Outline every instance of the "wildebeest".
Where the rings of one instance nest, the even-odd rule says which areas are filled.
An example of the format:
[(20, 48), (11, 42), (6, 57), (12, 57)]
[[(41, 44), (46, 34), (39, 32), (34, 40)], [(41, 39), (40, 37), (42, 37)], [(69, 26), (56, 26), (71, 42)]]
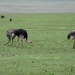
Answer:
[(6, 16), (1, 15), (1, 18), (4, 18)]
[(12, 21), (11, 17), (9, 20), (10, 21)]
[(23, 39), (26, 39), (26, 43), (29, 44), (33, 42), (31, 41), (28, 42), (27, 40), (28, 38), (28, 34), (26, 30), (22, 29), (9, 29), (6, 33), (6, 34), (8, 38), (9, 39), (7, 43), (5, 43), (5, 45), (9, 43), (10, 40), (11, 42), (11, 39), (13, 44), (13, 39), (17, 36), (18, 40), (18, 45), (19, 43), (19, 39), (22, 38), (21, 40), (22, 44), (22, 48), (23, 46)]
[(75, 40), (75, 30), (73, 30), (69, 32), (67, 36), (68, 41), (71, 37), (72, 35), (73, 39), (71, 40), (74, 40), (74, 43), (73, 47), (75, 50), (75, 42), (74, 38)]

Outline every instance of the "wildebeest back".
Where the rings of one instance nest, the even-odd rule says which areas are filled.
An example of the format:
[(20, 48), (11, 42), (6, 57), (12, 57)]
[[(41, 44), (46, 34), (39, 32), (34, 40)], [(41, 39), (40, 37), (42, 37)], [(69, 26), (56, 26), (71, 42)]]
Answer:
[(25, 36), (23, 37), (26, 38), (27, 41), (28, 36), (27, 31), (23, 29), (18, 29), (14, 31), (14, 34), (19, 37), (19, 36), (23, 35), (21, 36)]

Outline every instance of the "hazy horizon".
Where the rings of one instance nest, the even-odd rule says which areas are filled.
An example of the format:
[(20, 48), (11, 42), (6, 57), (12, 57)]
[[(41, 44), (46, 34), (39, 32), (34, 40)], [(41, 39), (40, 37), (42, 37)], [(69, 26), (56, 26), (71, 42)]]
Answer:
[(39, 1), (35, 0), (0, 0), (0, 13), (45, 13), (58, 12), (75, 12), (75, 1), (73, 0), (37, 0)]

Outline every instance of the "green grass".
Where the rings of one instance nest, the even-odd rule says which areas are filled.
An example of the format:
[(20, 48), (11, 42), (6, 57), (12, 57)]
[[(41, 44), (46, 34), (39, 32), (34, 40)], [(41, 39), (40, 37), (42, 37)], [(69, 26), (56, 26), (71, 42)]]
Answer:
[[(67, 35), (69, 32), (70, 31), (75, 29), (75, 13), (48, 13), (42, 14), (36, 13), (38, 14), (2, 14), (6, 16), (5, 17), (4, 19), (0, 19), (0, 53), (0, 75), (75, 75), (75, 49), (73, 49), (73, 40), (67, 40)], [(20, 43), (19, 48), (16, 48), (15, 46), (17, 42), (17, 38), (15, 38), (13, 45), (14, 46), (8, 46), (12, 43), (11, 42), (7, 45), (4, 45), (4, 43), (8, 40), (6, 36), (6, 31), (11, 28), (16, 28), (14, 29), (21, 28), (26, 29), (28, 33), (29, 37), (28, 36), (28, 41), (32, 40), (32, 43), (30, 44), (29, 45), (24, 42), (24, 48), (22, 49), (21, 41), (18, 43)], [(12, 18), (12, 22), (9, 22), (9, 19)]]

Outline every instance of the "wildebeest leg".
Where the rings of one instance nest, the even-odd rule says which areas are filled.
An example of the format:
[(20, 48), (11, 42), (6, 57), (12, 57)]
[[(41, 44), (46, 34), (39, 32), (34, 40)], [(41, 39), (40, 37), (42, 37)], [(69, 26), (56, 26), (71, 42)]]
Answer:
[(75, 49), (75, 39), (74, 42), (73, 48)]
[(12, 35), (12, 44), (13, 46), (13, 41), (16, 36), (14, 35)]
[(21, 40), (22, 44), (22, 49), (23, 47), (23, 41), (24, 37), (23, 36)]
[(17, 42), (18, 42), (18, 44), (16, 44), (16, 48), (17, 47), (19, 46), (19, 41), (20, 37), (16, 37), (18, 38)]
[(4, 45), (8, 44), (10, 41), (9, 39)]
[(11, 45), (13, 45), (13, 38), (10, 40), (12, 41)]
[(75, 38), (75, 36), (74, 36), (72, 40), (74, 40)]
[(13, 41), (15, 37), (15, 36), (12, 37), (11, 35), (7, 35), (8, 40), (4, 45), (8, 44), (11, 40), (12, 41), (11, 45), (13, 45)]
[(8, 44), (11, 40), (11, 39), (10, 35), (7, 35), (8, 40), (4, 45)]

